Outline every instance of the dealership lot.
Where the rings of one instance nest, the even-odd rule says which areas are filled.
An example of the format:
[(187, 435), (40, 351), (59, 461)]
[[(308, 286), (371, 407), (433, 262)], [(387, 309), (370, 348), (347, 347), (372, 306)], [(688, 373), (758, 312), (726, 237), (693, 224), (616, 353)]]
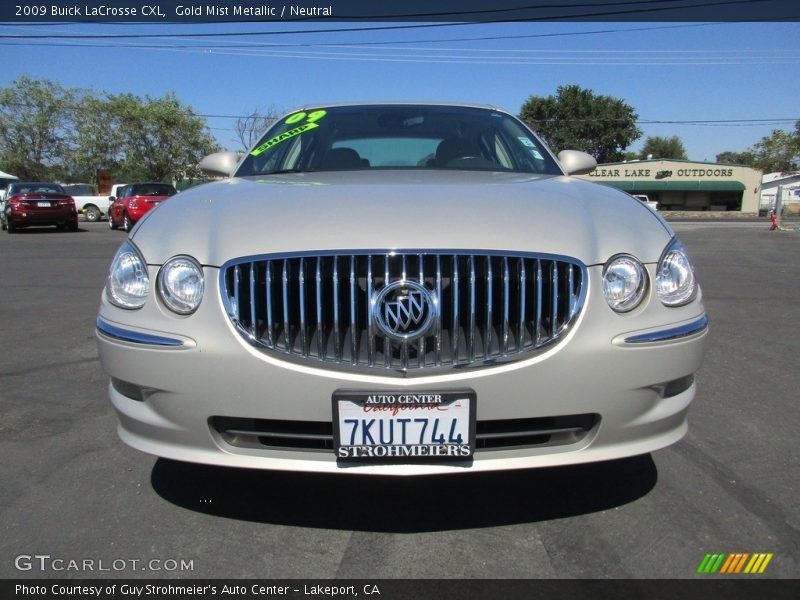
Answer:
[[(0, 577), (393, 577), (433, 578), (640, 577), (691, 578), (707, 552), (767, 552), (775, 554), (763, 576), (800, 578), (800, 504), (797, 500), (800, 465), (796, 445), (800, 408), (797, 402), (800, 276), (800, 233), (769, 232), (766, 223), (681, 223), (674, 225), (694, 257), (713, 327), (686, 438), (671, 448), (633, 459), (578, 467), (443, 478), (363, 478), (230, 470), (165, 461), (129, 449), (118, 440), (93, 337), (96, 309), (109, 262), (125, 235), (101, 223), (82, 223), (78, 234), (36, 229), (0, 237), (0, 407)], [(50, 559), (18, 558), (46, 554)]]

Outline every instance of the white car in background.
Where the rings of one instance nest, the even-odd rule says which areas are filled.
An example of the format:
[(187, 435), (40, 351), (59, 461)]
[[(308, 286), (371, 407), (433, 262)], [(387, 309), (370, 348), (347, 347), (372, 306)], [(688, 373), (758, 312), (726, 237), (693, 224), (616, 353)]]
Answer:
[(99, 221), (102, 217), (108, 213), (109, 197), (102, 195), (98, 195), (94, 193), (94, 188), (91, 184), (79, 183), (61, 184), (65, 191), (72, 196), (75, 201), (77, 211), (85, 217), (86, 221), (91, 222)]
[(658, 202), (650, 200), (648, 196), (643, 194), (633, 194), (632, 196), (644, 204), (649, 208), (654, 211), (658, 211)]

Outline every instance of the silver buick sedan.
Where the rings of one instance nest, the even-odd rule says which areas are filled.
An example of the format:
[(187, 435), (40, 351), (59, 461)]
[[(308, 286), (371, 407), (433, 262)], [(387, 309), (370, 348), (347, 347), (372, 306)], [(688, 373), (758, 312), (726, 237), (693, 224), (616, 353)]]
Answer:
[(280, 119), (244, 157), (224, 152), (207, 157), (200, 167), (225, 178), (181, 193), (143, 218), (113, 258), (97, 321), (97, 339), (122, 440), (140, 450), (171, 459), (228, 466), (313, 472), (416, 475), (543, 467), (606, 460), (650, 452), (678, 441), (687, 430), (686, 413), (695, 393), (694, 375), (703, 357), (708, 323), (688, 252), (660, 216), (623, 192), (569, 177), (595, 168), (595, 160), (580, 151), (562, 151), (557, 157), (518, 119), (494, 107), (432, 104), (309, 105)]

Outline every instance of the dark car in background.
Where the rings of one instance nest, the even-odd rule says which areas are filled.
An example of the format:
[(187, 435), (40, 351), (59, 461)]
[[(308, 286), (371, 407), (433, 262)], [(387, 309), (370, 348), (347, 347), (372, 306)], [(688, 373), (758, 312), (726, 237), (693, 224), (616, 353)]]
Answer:
[(176, 189), (170, 184), (155, 182), (129, 184), (120, 190), (120, 194), (109, 207), (109, 226), (112, 230), (120, 227), (126, 232), (130, 231), (134, 224), (138, 221), (148, 212), (170, 197), (177, 193)]
[(16, 182), (9, 184), (0, 214), (0, 227), (12, 234), (18, 229), (30, 226), (55, 226), (61, 230), (78, 231), (78, 216), (73, 198), (67, 194), (61, 185), (53, 183), (33, 182)]

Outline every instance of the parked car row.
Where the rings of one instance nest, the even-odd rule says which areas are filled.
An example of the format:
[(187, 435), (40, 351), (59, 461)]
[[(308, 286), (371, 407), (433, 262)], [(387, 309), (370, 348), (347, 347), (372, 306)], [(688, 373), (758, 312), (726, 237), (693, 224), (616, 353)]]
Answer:
[(4, 198), (0, 198), (0, 227), (10, 233), (27, 226), (55, 226), (60, 229), (78, 231), (78, 213), (83, 211), (88, 221), (97, 221), (107, 213), (110, 229), (122, 228), (126, 233), (148, 212), (173, 195), (177, 193), (173, 185), (157, 182), (153, 182), (113, 185), (111, 196), (74, 196), (69, 192), (83, 192), (80, 185), (66, 185), (43, 182), (14, 182), (9, 185)]

